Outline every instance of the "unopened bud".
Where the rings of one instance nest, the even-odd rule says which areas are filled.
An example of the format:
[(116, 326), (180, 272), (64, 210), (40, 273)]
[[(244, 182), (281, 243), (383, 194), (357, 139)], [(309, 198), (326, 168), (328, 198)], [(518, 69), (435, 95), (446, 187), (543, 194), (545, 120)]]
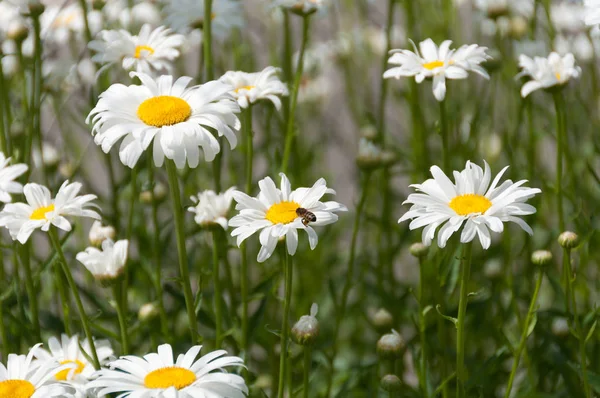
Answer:
[(420, 258), (424, 257), (427, 253), (429, 248), (422, 243), (418, 242), (411, 245), (409, 249), (411, 255), (415, 257)]
[(553, 334), (558, 337), (567, 337), (569, 334), (569, 327), (567, 319), (565, 318), (559, 317), (561, 318), (556, 318), (552, 320), (551, 329)]
[(102, 222), (95, 220), (89, 232), (89, 240), (91, 245), (96, 246), (100, 246), (103, 241), (107, 239), (114, 240), (116, 233), (114, 227), (110, 226), (102, 226)]
[(501, 277), (503, 274), (503, 262), (498, 259), (491, 259), (484, 264), (484, 274), (487, 278), (491, 279), (495, 279)]
[(70, 179), (73, 175), (75, 171), (75, 166), (72, 162), (68, 161), (64, 162), (62, 162), (59, 166), (58, 170), (61, 176), (65, 178), (66, 179)]
[(28, 36), (29, 32), (27, 25), (21, 20), (17, 19), (17, 20), (11, 22), (8, 27), (7, 32), (7, 37), (15, 42), (20, 45)]
[(399, 377), (393, 374), (388, 374), (384, 376), (383, 376), (381, 380), (381, 385), (382, 389), (388, 392), (398, 392), (400, 391), (402, 386), (402, 382)]
[(368, 140), (375, 140), (377, 137), (377, 127), (371, 124), (369, 124), (364, 126), (360, 129), (360, 135), (364, 138)]
[(311, 345), (315, 342), (318, 337), (319, 333), (319, 323), (316, 317), (318, 310), (317, 304), (312, 303), (310, 315), (303, 315), (293, 327), (291, 331), (292, 337), (294, 341), (298, 344), (303, 345)]
[(384, 331), (389, 330), (393, 327), (393, 317), (391, 313), (385, 309), (381, 308), (374, 314), (372, 318), (372, 322), (376, 330), (381, 333)]
[(36, 2), (31, 2), (28, 7), (29, 9), (29, 13), (31, 17), (38, 17), (44, 12), (45, 8), (44, 4), (40, 2), (34, 1)]
[(402, 337), (393, 329), (392, 333), (386, 334), (379, 339), (377, 343), (377, 352), (382, 358), (387, 359), (399, 359), (402, 355), (405, 348), (405, 343)]
[(565, 231), (567, 232), (564, 232), (559, 235), (558, 242), (563, 248), (567, 249), (571, 249), (576, 248), (579, 244), (579, 237), (576, 233), (569, 231)]
[(538, 265), (545, 265), (549, 264), (552, 260), (553, 257), (551, 252), (546, 250), (537, 250), (532, 253), (531, 260), (533, 264)]
[[(158, 202), (162, 201), (166, 197), (167, 191), (166, 187), (161, 183), (159, 182), (155, 184), (153, 191), (155, 200)], [(147, 204), (152, 203), (152, 191), (146, 190), (140, 193), (140, 201)]]
[(92, 6), (93, 10), (95, 10), (99, 11), (103, 9), (106, 4), (105, 0), (93, 0), (92, 2)]
[(148, 322), (154, 319), (159, 315), (159, 311), (157, 307), (154, 303), (147, 303), (143, 305), (139, 308), (138, 315), (138, 319), (142, 322)]

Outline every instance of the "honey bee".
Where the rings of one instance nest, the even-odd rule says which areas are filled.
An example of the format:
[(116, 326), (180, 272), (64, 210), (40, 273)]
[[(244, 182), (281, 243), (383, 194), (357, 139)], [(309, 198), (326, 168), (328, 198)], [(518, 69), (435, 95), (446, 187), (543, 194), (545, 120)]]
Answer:
[(311, 222), (316, 222), (317, 220), (315, 214), (311, 212), (304, 208), (300, 207), (296, 209), (296, 214), (300, 217), (302, 218), (302, 222), (304, 226), (306, 226)]

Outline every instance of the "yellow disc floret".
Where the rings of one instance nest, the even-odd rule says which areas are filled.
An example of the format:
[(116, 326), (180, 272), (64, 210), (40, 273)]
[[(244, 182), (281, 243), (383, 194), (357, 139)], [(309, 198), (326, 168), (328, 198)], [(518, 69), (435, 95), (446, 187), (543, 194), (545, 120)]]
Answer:
[(455, 197), (450, 201), (449, 206), (454, 211), (459, 215), (464, 216), (474, 214), (483, 214), (492, 206), (492, 202), (489, 199), (482, 195), (474, 194), (464, 194)]
[(35, 392), (35, 388), (33, 384), (26, 380), (9, 379), (4, 381), (0, 382), (0, 398), (30, 398)]
[(287, 224), (293, 222), (298, 216), (296, 210), (300, 207), (298, 203), (290, 201), (284, 201), (279, 203), (273, 204), (268, 210), (266, 214), (265, 218), (274, 224)]
[(438, 61), (434, 61), (426, 63), (422, 65), (423, 67), (429, 70), (432, 70), (444, 66), (444, 62), (442, 61), (436, 60)]
[(173, 366), (174, 367), (167, 367), (158, 369), (148, 373), (144, 379), (144, 387), (151, 389), (166, 389), (174, 386), (178, 391), (192, 384), (196, 379), (195, 373), (187, 369)]
[(248, 91), (256, 87), (252, 85), (246, 85), (248, 86), (243, 86), (236, 89), (235, 90), (236, 93), (238, 93), (242, 90), (248, 90)]
[(57, 380), (66, 381), (68, 376), (70, 375), (68, 374), (72, 372), (73, 375), (81, 373), (85, 367), (85, 364), (78, 360), (65, 360), (60, 362), (61, 365), (68, 364), (75, 364), (76, 366), (74, 370), (73, 371), (73, 367), (68, 369), (63, 370), (56, 374), (56, 376), (55, 376)]
[(33, 212), (30, 216), (30, 220), (44, 220), (46, 219), (46, 215), (47, 213), (55, 210), (55, 206), (54, 204), (50, 204), (49, 206), (37, 208)]
[(144, 45), (139, 45), (135, 47), (134, 57), (137, 59), (141, 58), (143, 54), (144, 56), (151, 55), (154, 53), (154, 49), (152, 47)]
[(189, 104), (184, 100), (178, 97), (172, 96), (167, 96), (163, 95), (150, 98), (142, 102), (137, 109), (137, 115), (145, 124), (156, 127), (160, 127), (177, 124), (185, 121), (191, 116), (192, 110)]

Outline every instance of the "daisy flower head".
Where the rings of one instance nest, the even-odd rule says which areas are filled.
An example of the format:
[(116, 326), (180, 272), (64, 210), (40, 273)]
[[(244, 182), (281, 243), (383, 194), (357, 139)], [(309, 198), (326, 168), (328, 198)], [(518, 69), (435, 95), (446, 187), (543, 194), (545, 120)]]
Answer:
[(200, 159), (200, 148), (206, 161), (212, 161), (220, 150), (219, 142), (207, 128), (212, 128), (221, 136), (225, 135), (232, 149), (236, 146), (237, 140), (234, 130), (238, 130), (241, 125), (235, 113), (239, 112), (239, 106), (231, 93), (231, 86), (217, 81), (213, 81), (187, 88), (192, 77), (181, 77), (174, 81), (172, 76), (164, 75), (154, 79), (148, 75), (131, 71), (130, 75), (140, 78), (141, 85), (130, 85), (114, 84), (101, 94), (97, 104), (88, 116), (87, 121), (93, 124), (92, 132), (95, 142), (106, 153), (122, 138), (119, 153), (122, 163), (133, 169), (142, 153), (153, 143), (153, 158), (156, 166), (162, 166), (165, 157), (174, 161), (178, 169), (184, 168), (186, 163), (192, 168), (198, 167)]
[(232, 193), (235, 191), (236, 187), (230, 187), (227, 191), (218, 194), (211, 190), (206, 190), (190, 198), (195, 205), (188, 208), (189, 211), (195, 214), (194, 219), (197, 224), (201, 226), (220, 225), (223, 229), (227, 229), (228, 225), (227, 213), (229, 212), (233, 198)]
[(584, 0), (584, 4), (586, 8), (585, 17), (585, 21), (586, 25), (594, 26), (598, 26), (600, 23), (600, 0)]
[[(62, 45), (67, 43), (73, 35), (78, 38), (83, 39), (83, 35), (85, 30), (85, 19), (81, 7), (75, 3), (67, 5), (61, 4), (49, 5), (41, 15), (42, 38), (50, 42)], [(88, 22), (92, 35), (99, 31), (102, 25), (102, 14), (98, 11), (90, 10), (88, 14)]]
[(281, 189), (277, 188), (270, 176), (259, 181), (260, 194), (255, 198), (239, 191), (233, 191), (233, 198), (237, 202), (236, 209), (240, 213), (229, 221), (229, 226), (236, 227), (232, 232), (232, 236), (237, 237), (238, 247), (247, 238), (260, 230), (259, 240), (262, 246), (258, 254), (257, 262), (263, 262), (271, 256), (276, 247), (279, 240), (285, 237), (288, 253), (294, 255), (298, 245), (298, 230), (303, 230), (307, 233), (311, 250), (315, 248), (318, 242), (318, 236), (312, 226), (321, 226), (331, 224), (338, 220), (337, 212), (347, 211), (346, 206), (334, 201), (321, 202), (322, 195), (336, 193), (326, 186), (326, 182), (322, 177), (311, 188), (298, 188), (292, 191), (290, 182), (284, 173), (280, 173), (281, 179)]
[(154, 29), (148, 24), (144, 24), (141, 28), (138, 35), (133, 35), (125, 30), (104, 30), (99, 33), (99, 39), (89, 43), (88, 47), (96, 53), (92, 58), (94, 62), (104, 65), (104, 68), (119, 62), (125, 70), (134, 70), (141, 73), (150, 74), (161, 74), (161, 72), (172, 72), (173, 61), (181, 54), (178, 49), (183, 43), (185, 39), (184, 35), (172, 33), (170, 29), (163, 26)]
[(248, 73), (240, 71), (229, 71), (222, 76), (219, 80), (224, 83), (234, 87), (233, 94), (241, 108), (247, 108), (252, 104), (262, 99), (270, 100), (279, 111), (281, 107), (281, 101), (278, 96), (289, 96), (287, 85), (279, 79), (278, 74), (281, 69), (270, 66), (260, 72), (254, 73)]
[(128, 252), (128, 240), (121, 240), (114, 242), (110, 239), (106, 239), (102, 241), (100, 250), (95, 247), (89, 247), (76, 255), (76, 259), (85, 266), (96, 279), (102, 282), (111, 282), (120, 276), (126, 264)]
[[(186, 33), (191, 30), (203, 28), (205, 18), (204, 11), (204, 0), (174, 0), (166, 3), (164, 10), (166, 14), (166, 23), (175, 30), (182, 33)], [(244, 27), (243, 10), (240, 1), (230, 0), (213, 0), (212, 4), (211, 25), (211, 32), (214, 37), (220, 40), (226, 39), (233, 29)]]
[(0, 362), (0, 397), (13, 398), (38, 398), (73, 397), (73, 390), (68, 386), (56, 381), (56, 375), (70, 368), (68, 364), (62, 365), (58, 362), (54, 360), (35, 360), (34, 357), (38, 354), (41, 344), (38, 344), (31, 349), (27, 355), (8, 354), (6, 366)]
[[(45, 361), (54, 361), (67, 367), (54, 375), (54, 380), (65, 382), (72, 386), (76, 391), (75, 398), (83, 398), (87, 396), (85, 393), (85, 385), (90, 379), (95, 371), (93, 364), (87, 359), (91, 354), (91, 350), (87, 339), (80, 341), (78, 335), (70, 336), (62, 334), (60, 340), (55, 337), (51, 337), (48, 341), (48, 350), (42, 348), (38, 349), (35, 355), (38, 360)], [(105, 364), (113, 354), (113, 351), (108, 340), (100, 340), (95, 342), (96, 349), (101, 365)]]
[[(446, 93), (446, 79), (465, 79), (468, 75), (468, 71), (472, 70), (486, 77), (487, 73), (478, 65), (489, 58), (485, 53), (487, 48), (474, 45), (461, 47), (458, 51), (449, 48), (452, 42), (448, 40), (444, 41), (439, 47), (429, 38), (419, 44), (419, 50), (413, 42), (414, 51), (406, 50), (391, 50), (392, 55), (387, 62), (393, 65), (398, 65), (391, 68), (384, 73), (384, 78), (415, 77), (416, 82), (420, 83), (427, 78), (433, 78), (433, 94), (438, 101), (443, 101)], [(459, 54), (455, 59), (455, 51)]]
[(217, 350), (196, 359), (202, 346), (194, 346), (188, 350), (186, 354), (180, 354), (175, 361), (170, 344), (163, 344), (158, 347), (157, 353), (150, 353), (142, 357), (130, 356), (125, 356), (109, 363), (108, 369), (104, 368), (96, 372), (96, 379), (88, 383), (88, 388), (98, 388), (98, 395), (117, 393), (122, 393), (118, 396), (192, 398), (216, 397), (239, 398), (245, 398), (248, 390), (242, 377), (235, 374), (226, 373), (222, 370), (227, 367), (244, 367), (243, 361), (240, 357), (226, 356), (227, 352), (223, 350)]
[(401, 217), (398, 222), (412, 220), (409, 227), (411, 230), (424, 227), (422, 239), (424, 245), (429, 246), (434, 238), (437, 228), (441, 226), (437, 234), (438, 247), (444, 248), (452, 234), (463, 227), (460, 238), (461, 243), (471, 242), (477, 235), (483, 248), (488, 249), (491, 242), (490, 230), (500, 234), (504, 228), (503, 222), (514, 222), (530, 234), (534, 233), (528, 224), (519, 217), (535, 213), (536, 209), (525, 201), (542, 192), (539, 188), (524, 187), (526, 180), (515, 182), (509, 180), (499, 183), (508, 166), (502, 169), (492, 181), (490, 168), (485, 161), (485, 170), (468, 160), (464, 170), (454, 172), (454, 184), (437, 165), (430, 168), (433, 177), (422, 184), (410, 185), (420, 193), (412, 193), (404, 203), (412, 204), (410, 210)]
[(531, 79), (522, 86), (521, 95), (524, 99), (532, 92), (539, 89), (549, 89), (553, 87), (561, 87), (567, 84), (571, 79), (578, 78), (581, 72), (581, 68), (575, 64), (575, 57), (570, 53), (562, 56), (553, 51), (547, 58), (535, 56), (533, 59), (525, 55), (519, 55), (519, 65), (522, 70), (516, 77), (529, 76)]
[(319, 11), (324, 8), (326, 4), (326, 0), (274, 0), (273, 6), (280, 6), (288, 9), (293, 12), (303, 15), (311, 14), (315, 12)]
[(91, 209), (94, 205), (90, 202), (96, 199), (96, 195), (90, 194), (78, 196), (82, 186), (79, 182), (70, 183), (66, 180), (58, 190), (56, 196), (53, 200), (49, 189), (44, 186), (34, 183), (29, 183), (24, 186), (23, 191), (27, 203), (8, 203), (0, 213), (0, 227), (6, 227), (9, 231), (12, 238), (24, 244), (34, 230), (39, 228), (46, 233), (52, 225), (65, 231), (71, 231), (71, 225), (66, 217), (87, 217), (97, 219), (102, 218), (96, 211)]
[(0, 151), (0, 202), (8, 203), (12, 201), (10, 194), (15, 194), (22, 193), (24, 187), (19, 182), (13, 181), (23, 174), (28, 170), (28, 166), (25, 164), (21, 164), (9, 165), (11, 158), (6, 158), (5, 154)]

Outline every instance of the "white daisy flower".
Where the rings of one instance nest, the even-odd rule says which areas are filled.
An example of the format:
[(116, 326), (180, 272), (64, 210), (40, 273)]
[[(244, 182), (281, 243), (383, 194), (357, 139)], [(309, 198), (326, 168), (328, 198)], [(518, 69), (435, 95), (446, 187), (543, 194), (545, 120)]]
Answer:
[(338, 221), (338, 216), (334, 213), (347, 210), (346, 206), (334, 201), (322, 202), (320, 200), (324, 194), (335, 194), (334, 190), (327, 188), (325, 179), (321, 178), (310, 188), (298, 188), (292, 192), (290, 183), (285, 174), (281, 173), (281, 189), (277, 188), (271, 178), (267, 177), (259, 181), (260, 193), (255, 199), (240, 191), (233, 191), (233, 197), (237, 203), (236, 208), (240, 213), (229, 221), (229, 225), (237, 228), (233, 230), (231, 235), (237, 238), (238, 247), (247, 238), (260, 230), (260, 242), (262, 246), (258, 254), (258, 262), (263, 262), (271, 256), (280, 238), (286, 237), (287, 250), (290, 255), (294, 255), (298, 245), (298, 230), (305, 230), (308, 235), (311, 250), (315, 248), (318, 242), (318, 236), (312, 227), (327, 225)]
[[(81, 7), (76, 2), (66, 6), (62, 4), (47, 6), (41, 16), (42, 38), (56, 44), (66, 44), (74, 34), (77, 38), (81, 38), (85, 30), (85, 21)], [(88, 13), (88, 20), (91, 33), (94, 34), (98, 32), (102, 25), (102, 16), (101, 12), (90, 9)]]
[(312, 13), (318, 11), (324, 7), (326, 3), (326, 0), (274, 0), (273, 6), (281, 6), (289, 9), (296, 12), (299, 12), (303, 14), (307, 14)]
[(229, 211), (233, 197), (232, 194), (235, 191), (236, 187), (231, 187), (225, 192), (218, 194), (211, 190), (208, 190), (198, 193), (198, 195), (190, 198), (195, 205), (188, 208), (189, 211), (195, 214), (194, 219), (198, 225), (203, 226), (214, 224), (220, 225), (223, 229), (227, 229), (228, 225), (227, 214)]
[[(451, 41), (446, 39), (438, 48), (430, 38), (419, 44), (420, 52), (413, 43), (414, 51), (406, 50), (393, 50), (388, 62), (394, 65), (399, 65), (388, 70), (383, 74), (384, 78), (396, 78), (414, 76), (417, 83), (420, 83), (427, 78), (433, 78), (433, 94), (438, 101), (443, 101), (446, 93), (446, 79), (463, 79), (467, 77), (470, 70), (478, 73), (488, 78), (486, 71), (478, 65), (490, 57), (484, 52), (488, 49), (474, 45), (462, 47), (457, 51), (450, 49)], [(455, 51), (459, 58), (454, 58)]]
[(36, 344), (29, 352), (27, 356), (23, 355), (9, 354), (6, 366), (0, 362), (0, 397), (13, 398), (37, 398), (72, 397), (73, 393), (72, 389), (63, 383), (57, 383), (55, 379), (56, 375), (68, 369), (70, 365), (61, 365), (57, 362), (53, 360), (34, 360), (34, 357), (38, 352), (40, 344)]
[(28, 166), (25, 164), (21, 164), (9, 165), (11, 158), (6, 158), (4, 153), (0, 152), (0, 202), (8, 203), (12, 201), (10, 194), (17, 194), (23, 192), (23, 187), (21, 183), (14, 181), (17, 178), (23, 174), (28, 170)]
[(96, 195), (90, 194), (77, 196), (83, 184), (77, 182), (69, 184), (66, 180), (58, 190), (55, 199), (52, 199), (49, 189), (39, 184), (31, 183), (25, 185), (23, 191), (27, 203), (11, 203), (6, 205), (0, 214), (0, 227), (6, 227), (13, 238), (24, 244), (35, 229), (39, 228), (43, 231), (48, 231), (51, 225), (66, 231), (71, 231), (71, 225), (65, 216), (88, 217), (100, 220), (100, 215), (94, 210), (89, 209), (93, 204), (88, 202), (97, 199)]
[[(186, 33), (194, 29), (202, 29), (204, 22), (204, 0), (175, 0), (167, 2), (164, 9), (167, 24), (175, 30), (182, 33)], [(244, 26), (243, 11), (240, 2), (232, 0), (213, 0), (212, 4), (211, 27), (211, 32), (214, 37), (221, 40), (227, 38), (232, 30), (236, 28), (241, 28)]]
[(94, 246), (99, 246), (104, 240), (109, 239), (114, 239), (116, 232), (115, 228), (111, 226), (103, 226), (101, 222), (97, 220), (93, 222), (93, 223), (88, 234), (89, 242)]
[(534, 233), (528, 224), (518, 216), (534, 214), (537, 210), (525, 201), (542, 191), (537, 188), (530, 188), (521, 186), (528, 181), (522, 180), (515, 183), (508, 179), (499, 185), (500, 179), (508, 166), (501, 170), (491, 183), (491, 173), (488, 165), (485, 161), (485, 170), (468, 161), (464, 170), (454, 172), (455, 184), (450, 180), (439, 167), (434, 166), (430, 169), (433, 177), (422, 184), (410, 185), (420, 192), (411, 194), (405, 202), (412, 204), (410, 210), (401, 217), (398, 222), (411, 219), (410, 230), (425, 227), (422, 236), (423, 244), (430, 245), (438, 227), (442, 226), (438, 232), (438, 246), (443, 248), (452, 234), (456, 232), (464, 225), (460, 239), (462, 243), (471, 242), (477, 234), (484, 250), (489, 248), (491, 241), (490, 230), (497, 233), (503, 232), (504, 227), (503, 222), (514, 222), (530, 234)]
[(94, 247), (89, 247), (76, 255), (76, 259), (84, 265), (97, 280), (104, 281), (108, 281), (113, 280), (121, 274), (126, 264), (128, 252), (128, 240), (121, 240), (114, 242), (110, 239), (105, 239), (101, 245), (102, 251)]
[[(86, 397), (86, 384), (91, 378), (95, 371), (94, 365), (87, 359), (92, 353), (87, 340), (80, 341), (77, 335), (69, 337), (68, 335), (62, 333), (60, 341), (56, 337), (51, 337), (48, 341), (48, 345), (49, 351), (41, 348), (35, 353), (36, 358), (43, 361), (54, 361), (67, 366), (65, 369), (55, 374), (54, 378), (59, 381), (66, 382), (76, 390), (75, 397), (80, 398)], [(96, 350), (101, 365), (105, 364), (113, 354), (113, 351), (108, 340), (100, 340), (95, 342)]]
[(279, 111), (281, 107), (281, 101), (278, 96), (289, 96), (287, 85), (282, 82), (277, 75), (281, 69), (270, 66), (260, 72), (254, 73), (249, 73), (238, 71), (229, 71), (222, 76), (219, 80), (224, 83), (234, 87), (233, 94), (241, 108), (247, 108), (252, 104), (260, 100), (265, 99), (270, 100)]
[(584, 4), (586, 8), (585, 17), (585, 23), (588, 25), (596, 25), (600, 24), (600, 0), (584, 0)]
[(573, 78), (578, 78), (581, 72), (581, 68), (575, 65), (575, 59), (573, 54), (569, 53), (564, 56), (560, 56), (557, 52), (552, 52), (547, 58), (539, 57), (530, 58), (525, 55), (520, 55), (519, 60), (519, 66), (523, 69), (516, 77), (527, 76), (531, 77), (531, 80), (525, 83), (521, 90), (522, 97), (526, 97), (532, 92), (539, 89), (547, 89), (552, 87), (565, 85)]
[(202, 85), (186, 88), (191, 81), (192, 77), (181, 77), (174, 82), (172, 76), (164, 75), (154, 79), (145, 74), (132, 72), (129, 75), (138, 77), (142, 84), (126, 86), (121, 84), (113, 84), (101, 95), (96, 106), (90, 113), (85, 121), (93, 123), (92, 133), (95, 137), (95, 144), (100, 145), (106, 154), (116, 142), (124, 138), (120, 146), (119, 154), (122, 163), (133, 169), (141, 154), (153, 143), (153, 156), (155, 165), (161, 167), (165, 157), (174, 161), (178, 168), (184, 168), (186, 163), (192, 168), (198, 167), (201, 148), (206, 161), (212, 161), (220, 150), (219, 142), (207, 128), (215, 129), (219, 136), (225, 136), (233, 149), (237, 145), (237, 140), (234, 130), (238, 130), (241, 125), (235, 113), (240, 111), (239, 106), (231, 93), (231, 87), (217, 81), (211, 81)]
[(174, 362), (172, 347), (168, 344), (164, 344), (158, 347), (158, 352), (148, 354), (141, 358), (134, 356), (125, 356), (108, 364), (110, 369), (102, 369), (96, 373), (97, 379), (88, 383), (88, 388), (99, 388), (98, 394), (121, 393), (119, 397), (161, 397), (184, 398), (203, 398), (207, 397), (222, 398), (245, 398), (248, 390), (243, 378), (235, 374), (225, 373), (223, 369), (230, 366), (243, 367), (243, 361), (240, 357), (226, 356), (227, 352), (223, 350), (214, 351), (195, 360), (202, 346), (194, 346), (188, 350), (186, 354), (180, 354)]
[(89, 43), (88, 47), (97, 53), (92, 57), (93, 61), (107, 67), (115, 63), (121, 63), (124, 70), (133, 70), (141, 73), (152, 74), (161, 74), (165, 72), (171, 73), (173, 68), (173, 62), (180, 54), (178, 49), (183, 43), (185, 39), (184, 35), (172, 33), (170, 29), (161, 26), (153, 30), (149, 24), (144, 24), (136, 37), (125, 30), (104, 30), (99, 33), (99, 40), (95, 40)]

